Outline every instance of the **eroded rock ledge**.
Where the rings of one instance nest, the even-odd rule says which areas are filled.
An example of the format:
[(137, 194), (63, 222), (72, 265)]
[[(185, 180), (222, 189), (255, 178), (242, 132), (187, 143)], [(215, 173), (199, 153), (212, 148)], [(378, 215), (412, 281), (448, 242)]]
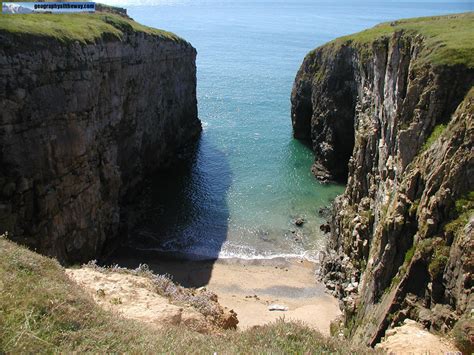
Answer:
[[(295, 138), (310, 140), (316, 157), (313, 171), (318, 179), (324, 181), (348, 179), (346, 191), (334, 203), (328, 255), (324, 259), (321, 275), (333, 292), (341, 298), (346, 317), (347, 334), (354, 340), (372, 345), (379, 341), (386, 329), (397, 325), (407, 318), (415, 319), (431, 329), (447, 332), (469, 315), (473, 306), (472, 287), (473, 264), (474, 152), (474, 88), (474, 49), (462, 31), (473, 26), (474, 14), (461, 15), (399, 21), (380, 25), (368, 31), (336, 40), (309, 53), (298, 72), (292, 94), (292, 118)], [(451, 30), (452, 38), (444, 37)], [(453, 37), (460, 41), (452, 44)]]
[(0, 163), (0, 230), (9, 232), (11, 238), (64, 262), (81, 262), (96, 258), (106, 241), (114, 238), (123, 219), (122, 202), (127, 195), (134, 193), (145, 175), (163, 167), (173, 158), (176, 150), (194, 140), (201, 128), (197, 115), (195, 49), (187, 42), (170, 33), (146, 28), (125, 17), (111, 14), (72, 15), (63, 23), (64, 16), (35, 15), (34, 20), (43, 16), (51, 22), (52, 33), (32, 32), (31, 17), (17, 17), (15, 21), (24, 21), (13, 31), (8, 29), (7, 18), (0, 27)]

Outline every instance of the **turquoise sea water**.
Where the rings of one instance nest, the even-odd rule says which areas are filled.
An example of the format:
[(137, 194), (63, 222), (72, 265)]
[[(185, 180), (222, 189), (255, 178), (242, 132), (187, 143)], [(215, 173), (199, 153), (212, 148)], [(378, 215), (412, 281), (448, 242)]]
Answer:
[[(312, 257), (321, 247), (324, 238), (318, 230), (322, 220), (317, 211), (343, 191), (343, 186), (318, 184), (309, 171), (314, 157), (309, 149), (292, 138), (290, 114), (290, 94), (295, 75), (306, 53), (312, 49), (334, 38), (373, 26), (380, 22), (401, 18), (473, 11), (473, 1), (348, 1), (202, 0), (124, 2), (109, 0), (110, 4), (127, 6), (130, 16), (143, 24), (172, 31), (190, 41), (197, 50), (199, 114), (204, 130), (195, 159), (189, 170), (158, 181), (147, 196), (148, 215), (138, 229), (132, 232), (130, 241), (138, 247), (180, 251), (206, 257), (268, 257), (290, 255)], [(300, 215), (308, 221), (303, 228), (296, 228), (291, 221)]]

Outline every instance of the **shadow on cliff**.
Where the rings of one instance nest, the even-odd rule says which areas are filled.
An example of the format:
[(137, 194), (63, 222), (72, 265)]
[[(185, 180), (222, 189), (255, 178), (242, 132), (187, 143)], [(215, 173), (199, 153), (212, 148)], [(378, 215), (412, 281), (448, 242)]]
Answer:
[(130, 268), (134, 268), (146, 263), (153, 272), (171, 275), (175, 281), (187, 287), (199, 287), (207, 284), (210, 278), (213, 264), (218, 257), (222, 246), (227, 237), (229, 212), (226, 197), (232, 181), (231, 171), (225, 155), (214, 147), (203, 135), (186, 159), (178, 162), (171, 168), (150, 177), (144, 185), (142, 193), (134, 198), (134, 202), (127, 207), (127, 218), (128, 224), (122, 244), (103, 260), (102, 264), (116, 264)]

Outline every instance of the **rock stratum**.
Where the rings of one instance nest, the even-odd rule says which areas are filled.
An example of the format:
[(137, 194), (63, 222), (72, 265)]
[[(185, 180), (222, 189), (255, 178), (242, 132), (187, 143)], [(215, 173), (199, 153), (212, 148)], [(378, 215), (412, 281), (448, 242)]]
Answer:
[(373, 345), (380, 341), (387, 329), (402, 324), (406, 318), (414, 319), (429, 329), (447, 333), (451, 331), (468, 343), (473, 334), (471, 315), (473, 305), (474, 231), (474, 147), (474, 46), (471, 40), (474, 29), (474, 13), (397, 21), (383, 24), (357, 34), (337, 39), (309, 53), (298, 72), (292, 92), (292, 120), (295, 137), (310, 142), (315, 154), (314, 174), (321, 181), (348, 181), (345, 193), (334, 201), (328, 250), (322, 263), (321, 276), (332, 291), (340, 298), (345, 315), (346, 335), (357, 342)]
[(64, 263), (81, 262), (95, 258), (101, 253), (105, 243), (117, 237), (120, 225), (126, 222), (126, 213), (122, 207), (128, 196), (133, 195), (146, 175), (165, 167), (176, 157), (177, 151), (194, 140), (202, 129), (197, 115), (195, 49), (186, 41), (170, 33), (141, 26), (125, 16), (100, 13), (80, 15), (3, 16), (0, 26), (0, 230), (9, 232), (9, 237)]

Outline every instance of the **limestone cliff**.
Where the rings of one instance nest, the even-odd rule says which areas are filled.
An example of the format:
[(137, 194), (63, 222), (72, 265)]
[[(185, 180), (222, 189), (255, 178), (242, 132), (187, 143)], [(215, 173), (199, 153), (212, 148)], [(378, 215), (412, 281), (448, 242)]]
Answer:
[(474, 14), (458, 15), (398, 21), (384, 24), (358, 34), (338, 39), (309, 53), (298, 72), (292, 94), (292, 119), (295, 138), (310, 140), (316, 157), (313, 172), (319, 180), (347, 180), (346, 191), (334, 202), (328, 251), (323, 262), (321, 276), (336, 295), (341, 298), (346, 317), (347, 334), (357, 341), (373, 345), (380, 340), (387, 328), (399, 324), (407, 317), (420, 321), (428, 328), (448, 332), (459, 319), (471, 312), (474, 263), (473, 247), (474, 127), (474, 48), (469, 35), (474, 29)]
[(0, 231), (8, 231), (11, 238), (65, 262), (80, 262), (97, 257), (106, 241), (116, 237), (119, 225), (123, 218), (122, 203), (126, 196), (134, 193), (145, 175), (165, 166), (181, 147), (189, 143), (199, 134), (201, 127), (197, 117), (195, 49), (188, 43), (173, 34), (141, 26), (128, 18), (112, 14), (67, 15), (3, 16), (0, 20)]

